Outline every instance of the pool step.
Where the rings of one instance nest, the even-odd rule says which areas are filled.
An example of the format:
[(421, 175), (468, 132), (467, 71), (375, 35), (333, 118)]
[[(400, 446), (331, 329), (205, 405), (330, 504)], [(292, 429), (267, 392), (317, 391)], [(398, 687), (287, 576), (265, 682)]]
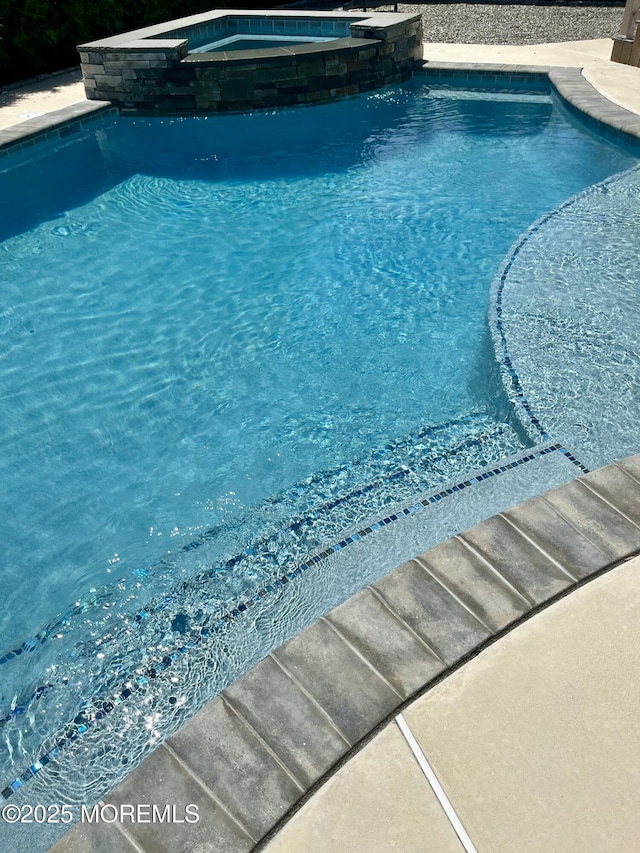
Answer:
[[(483, 413), (471, 413), (438, 425), (426, 426), (348, 464), (317, 473), (299, 481), (224, 524), (217, 525), (163, 556), (155, 565), (139, 568), (132, 578), (122, 577), (114, 584), (92, 592), (85, 600), (80, 600), (36, 634), (0, 656), (0, 670), (5, 678), (10, 670), (22, 663), (33, 669), (33, 653), (55, 636), (58, 648), (77, 639), (78, 628), (85, 634), (89, 620), (98, 631), (101, 624), (113, 623), (115, 613), (132, 611), (132, 601), (145, 602), (136, 615), (137, 623), (165, 610), (171, 603), (181, 600), (189, 588), (215, 577), (217, 590), (210, 600), (211, 610), (224, 610), (245, 594), (252, 595), (255, 587), (281, 571), (283, 564), (293, 568), (327, 543), (340, 540), (342, 533), (365, 519), (382, 514), (394, 505), (453, 481), (470, 470), (485, 467), (523, 449), (517, 434), (506, 424), (499, 423)], [(19, 685), (10, 687), (5, 679), (6, 691), (15, 697)], [(250, 564), (246, 585), (242, 580), (242, 570)], [(177, 588), (176, 577), (186, 578)], [(0, 694), (0, 720), (3, 710)]]
[[(231, 525), (210, 529), (147, 570), (148, 585), (143, 577), (123, 578), (116, 585), (93, 593), (89, 600), (76, 602), (61, 618), (14, 650), (0, 656), (3, 697), (0, 714), (6, 738), (14, 728), (20, 753), (27, 744), (37, 750), (43, 733), (30, 728), (31, 715), (52, 720), (54, 727), (68, 727), (73, 719), (82, 727), (85, 713), (101, 715), (110, 695), (120, 695), (130, 680), (138, 685), (155, 677), (222, 626), (231, 623), (257, 600), (271, 596), (291, 577), (321, 558), (321, 549), (339, 541), (352, 528), (372, 517), (384, 518), (396, 503), (442, 487), (481, 465), (492, 465), (523, 446), (509, 426), (476, 413), (437, 426), (427, 427), (382, 448), (355, 463), (313, 475), (264, 502)], [(151, 588), (158, 575), (171, 587), (158, 591)], [(237, 548), (237, 542), (254, 543), (249, 547)]]
[(424, 427), (350, 463), (317, 473), (301, 480), (246, 511), (236, 520), (206, 531), (182, 548), (185, 552), (206, 546), (212, 563), (220, 560), (228, 550), (225, 541), (232, 531), (242, 531), (243, 542), (256, 542), (291, 529), (300, 537), (302, 529), (308, 530), (299, 557), (307, 553), (364, 518), (411, 496), (443, 485), (471, 470), (482, 468), (521, 450), (524, 445), (512, 428), (482, 413), (471, 413), (441, 424)]

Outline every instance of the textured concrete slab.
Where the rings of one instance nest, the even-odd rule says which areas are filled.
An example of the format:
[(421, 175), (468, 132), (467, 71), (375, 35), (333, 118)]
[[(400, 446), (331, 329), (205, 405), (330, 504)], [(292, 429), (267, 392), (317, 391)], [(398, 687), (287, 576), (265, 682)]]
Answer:
[(594, 40), (533, 45), (494, 45), (437, 43), (429, 42), (424, 44), (424, 57), (426, 61), (473, 63), (489, 65), (499, 64), (573, 67), (582, 68), (586, 63), (603, 62), (609, 60), (613, 43), (611, 39)]
[(463, 849), (411, 752), (395, 724), (391, 724), (346, 765), (340, 769), (265, 848), (266, 853), (388, 853), (395, 850), (404, 853), (463, 853)]
[(585, 65), (582, 72), (584, 77), (593, 87), (610, 101), (633, 112), (640, 114), (640, 69), (617, 63), (590, 63)]
[(79, 67), (39, 80), (26, 82), (22, 85), (0, 89), (0, 130), (34, 119), (48, 113), (86, 100), (80, 71)]
[(636, 851), (640, 832), (640, 811), (636, 805), (640, 777), (640, 740), (637, 735), (640, 682), (634, 675), (640, 667), (640, 559), (636, 558), (585, 586), (524, 623), (412, 705), (403, 714), (478, 850), (494, 853), (534, 853), (561, 849), (565, 853)]

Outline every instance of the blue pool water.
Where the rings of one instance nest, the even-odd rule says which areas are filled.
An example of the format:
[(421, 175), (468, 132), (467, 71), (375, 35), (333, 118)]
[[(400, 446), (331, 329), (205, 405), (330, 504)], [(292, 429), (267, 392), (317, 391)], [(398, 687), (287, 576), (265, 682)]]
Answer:
[[(2, 161), (0, 227), (0, 333), (2, 584), (5, 605), (0, 613), (0, 783), (21, 772), (90, 701), (145, 671), (208, 617), (266, 584), (276, 568), (295, 564), (387, 506), (522, 449), (526, 440), (510, 425), (508, 406), (499, 388), (486, 323), (488, 291), (494, 273), (511, 243), (536, 217), (581, 189), (635, 163), (635, 159), (567, 122), (549, 96), (436, 90), (417, 83), (311, 109), (223, 117), (108, 121), (54, 146), (40, 146), (28, 160)], [(202, 573), (226, 565), (208, 582), (206, 596), (189, 597)], [(210, 665), (218, 673), (234, 668), (220, 659)], [(116, 761), (104, 785), (124, 770)]]
[(240, 33), (212, 41), (191, 50), (190, 53), (200, 53), (224, 50), (228, 51), (261, 49), (277, 47), (290, 47), (307, 43), (315, 43), (329, 41), (334, 37), (283, 35), (275, 37), (271, 36), (254, 34), (253, 35)]

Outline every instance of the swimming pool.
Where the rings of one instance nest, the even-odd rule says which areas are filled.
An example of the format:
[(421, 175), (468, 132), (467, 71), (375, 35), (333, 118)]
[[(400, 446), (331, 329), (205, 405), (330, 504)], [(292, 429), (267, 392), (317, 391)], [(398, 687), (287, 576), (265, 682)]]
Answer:
[[(85, 737), (101, 755), (99, 772), (88, 768), (75, 788), (59, 777), (65, 796), (81, 802), (96, 796), (214, 691), (262, 654), (286, 626), (288, 614), (269, 612), (272, 579), (399, 502), (524, 449), (529, 438), (516, 428), (497, 378), (485, 320), (490, 282), (510, 244), (536, 218), (577, 191), (637, 161), (567, 122), (546, 91), (482, 93), (416, 84), (309, 110), (215, 118), (110, 121), (2, 167), (0, 190), (4, 199), (0, 252), (3, 286), (2, 450), (5, 608), (0, 618), (2, 780), (8, 782), (67, 736), (103, 715)], [(203, 638), (255, 594), (260, 596), (264, 629), (257, 649), (230, 642), (240, 616), (225, 621), (213, 655)], [(350, 591), (350, 579), (335, 577), (332, 595)], [(129, 691), (115, 719), (113, 693)], [(185, 684), (202, 663), (209, 679)]]

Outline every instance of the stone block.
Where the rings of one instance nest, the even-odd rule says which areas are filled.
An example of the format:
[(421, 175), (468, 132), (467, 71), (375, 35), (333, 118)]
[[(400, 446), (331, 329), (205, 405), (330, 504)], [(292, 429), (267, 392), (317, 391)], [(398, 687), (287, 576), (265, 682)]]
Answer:
[(610, 561), (618, 560), (640, 549), (640, 529), (611, 506), (589, 489), (578, 479), (545, 493), (544, 499), (560, 513), (573, 526), (608, 556)]
[(370, 69), (371, 65), (371, 61), (360, 60), (357, 60), (349, 62), (348, 67), (348, 73), (352, 73), (364, 70)]
[(373, 47), (371, 48), (363, 48), (357, 51), (357, 56), (359, 60), (365, 60), (369, 61), (373, 59), (377, 56), (378, 52), (378, 47)]
[[(380, 672), (402, 697), (407, 698), (443, 670), (443, 663), (411, 630), (405, 623), (384, 604), (371, 588), (366, 588), (355, 595), (347, 602), (329, 613), (327, 618), (356, 650)], [(344, 87), (353, 90), (343, 94), (355, 94), (357, 87)]]
[(221, 70), (221, 78), (232, 79), (244, 79), (249, 75), (266, 69), (268, 66), (261, 66), (256, 63), (242, 63), (242, 65), (235, 63), (227, 63)]
[(493, 632), (497, 632), (527, 612), (531, 606), (530, 601), (522, 595), (499, 573), (484, 560), (468, 548), (462, 539), (456, 537), (447, 540), (415, 559), (419, 564), (436, 577), (443, 586), (448, 589)]
[(349, 96), (357, 94), (359, 90), (358, 86), (354, 84), (348, 85), (335, 89), (330, 89), (331, 96), (336, 98)]
[(275, 758), (258, 736), (219, 696), (210, 702), (193, 718), (168, 740), (168, 745), (191, 770), (204, 782), (206, 786), (237, 820), (256, 840), (262, 837), (284, 814), (303, 793), (302, 789)]
[(278, 664), (273, 657), (268, 657), (225, 690), (223, 695), (251, 726), (299, 781), (307, 788), (333, 765), (348, 750), (348, 745), (318, 706), (300, 688)]
[(148, 68), (134, 69), (136, 72), (136, 78), (140, 80), (159, 80), (164, 79), (169, 80), (171, 78), (163, 74), (161, 69), (146, 67)]
[(194, 67), (195, 73), (195, 78), (197, 81), (201, 81), (205, 83), (214, 82), (218, 82), (221, 76), (220, 69), (216, 68), (196, 66)]
[(303, 79), (324, 74), (325, 70), (325, 60), (318, 58), (314, 58), (316, 59), (302, 60), (297, 63), (296, 70), (298, 78)]
[(169, 112), (173, 110), (183, 112), (195, 111), (196, 101), (195, 95), (190, 94), (188, 95), (174, 95), (163, 96), (154, 99), (154, 106)]
[(605, 566), (609, 560), (607, 554), (576, 529), (571, 525), (547, 502), (540, 497), (535, 497), (505, 511), (504, 516), (529, 539), (576, 578), (583, 578)]
[(415, 562), (410, 562), (392, 572), (373, 585), (389, 608), (401, 618), (426, 644), (440, 660), (447, 664), (452, 664), (493, 633), (486, 626), (431, 575)]
[(318, 77), (309, 78), (307, 82), (307, 88), (309, 92), (314, 92), (324, 90), (326, 90), (347, 84), (346, 75), (326, 75)]
[(300, 95), (291, 94), (287, 92), (283, 93), (280, 93), (274, 96), (265, 96), (262, 100), (262, 106), (265, 108), (276, 108), (284, 106), (290, 106), (299, 103), (297, 99)]
[(622, 468), (616, 465), (611, 465), (595, 471), (581, 478), (583, 482), (633, 523), (640, 526), (640, 483), (637, 481)]
[[(260, 98), (263, 102), (265, 98), (273, 97), (277, 97), (280, 93), (278, 89), (273, 87), (272, 84), (266, 83), (261, 85), (256, 83), (255, 90), (255, 95)], [(297, 89), (298, 87), (294, 87)]]
[(263, 68), (259, 68), (251, 73), (252, 80), (256, 83), (269, 83), (288, 80), (296, 80), (298, 76), (296, 67), (292, 65), (287, 65), (282, 67), (276, 66), (271, 66)]
[(150, 65), (149, 61), (145, 60), (132, 60), (127, 63), (127, 67), (137, 70), (142, 69), (149, 69)]
[[(272, 654), (288, 673), (289, 672), (324, 711), (343, 736), (351, 743), (355, 743), (392, 711), (401, 701), (399, 694), (372, 668), (357, 653), (325, 620), (320, 620), (307, 628)], [(314, 95), (298, 95), (299, 102), (303, 103)], [(320, 99), (329, 92), (315, 94)]]
[(138, 846), (136, 849), (161, 853), (174, 853), (179, 850), (198, 850), (205, 851), (224, 850), (230, 853), (247, 853), (254, 845), (249, 832), (221, 808), (205, 791), (191, 772), (185, 769), (165, 747), (161, 746), (154, 752), (105, 798), (105, 803), (117, 806), (124, 804), (155, 804), (161, 807), (166, 803), (175, 806), (178, 814), (183, 815), (187, 804), (197, 805), (199, 819), (196, 823), (126, 822), (126, 832)]
[(347, 64), (345, 60), (337, 58), (326, 58), (325, 65), (327, 75), (343, 75), (347, 73)]
[(200, 85), (195, 90), (196, 98), (211, 98), (218, 101), (221, 97), (221, 89), (219, 85), (213, 83), (209, 83), (204, 86)]
[(91, 824), (87, 823), (79, 823), (50, 849), (50, 853), (136, 853), (136, 849), (120, 831), (114, 825), (106, 823)]
[(118, 89), (122, 84), (122, 79), (120, 76), (96, 75), (95, 78), (96, 86), (106, 91), (110, 89)]
[(465, 532), (460, 538), (474, 550), (513, 586), (523, 596), (533, 603), (540, 603), (567, 588), (575, 579), (566, 569), (554, 561), (502, 517), (494, 516)]
[(82, 70), (83, 76), (90, 75), (102, 75), (106, 74), (105, 66), (102, 64), (90, 64), (83, 64), (81, 68)]
[(220, 86), (223, 99), (227, 101), (234, 101), (249, 100), (254, 94), (253, 82), (249, 79), (239, 79), (235, 80), (220, 80)]

